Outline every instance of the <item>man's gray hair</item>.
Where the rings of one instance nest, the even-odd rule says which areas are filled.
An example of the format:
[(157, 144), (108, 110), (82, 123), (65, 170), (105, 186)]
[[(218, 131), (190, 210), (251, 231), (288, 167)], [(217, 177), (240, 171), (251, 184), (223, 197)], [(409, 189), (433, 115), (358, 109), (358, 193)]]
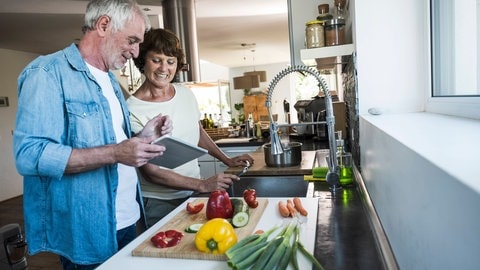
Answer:
[(144, 21), (146, 31), (148, 31), (151, 27), (149, 19), (137, 2), (133, 0), (92, 0), (88, 3), (85, 15), (85, 21), (82, 30), (84, 32), (95, 29), (95, 25), (101, 16), (108, 16), (111, 20), (112, 27), (112, 31), (115, 32), (123, 29), (126, 25), (133, 17), (134, 13), (142, 17)]

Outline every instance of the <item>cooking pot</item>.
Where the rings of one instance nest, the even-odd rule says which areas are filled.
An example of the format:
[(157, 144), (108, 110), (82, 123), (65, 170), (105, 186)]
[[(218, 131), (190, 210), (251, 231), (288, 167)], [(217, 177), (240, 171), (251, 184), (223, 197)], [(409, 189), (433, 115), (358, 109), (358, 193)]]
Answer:
[(302, 153), (301, 149), (302, 143), (296, 142), (290, 142), (283, 145), (283, 153), (274, 156), (271, 152), (271, 142), (263, 145), (265, 160), (266, 165), (269, 167), (287, 167), (300, 165), (302, 158)]

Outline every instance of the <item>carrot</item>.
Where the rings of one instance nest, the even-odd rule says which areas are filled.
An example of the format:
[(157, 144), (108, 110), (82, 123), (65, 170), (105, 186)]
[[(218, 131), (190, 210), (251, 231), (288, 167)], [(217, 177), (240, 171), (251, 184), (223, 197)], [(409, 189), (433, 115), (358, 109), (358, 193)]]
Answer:
[(293, 200), (294, 205), (296, 209), (301, 215), (306, 216), (308, 215), (308, 211), (304, 208), (301, 201), (298, 197), (294, 197)]
[(290, 216), (293, 216), (291, 217), (295, 216), (296, 212), (297, 212), (292, 201), (293, 200), (288, 199), (287, 202), (287, 209), (289, 210), (290, 214)]
[(278, 204), (279, 211), (281, 216), (284, 217), (288, 217), (290, 214), (290, 212), (286, 205), (283, 201), (279, 201)]
[(260, 229), (257, 230), (253, 233), (256, 234), (260, 235), (264, 233), (264, 230)]

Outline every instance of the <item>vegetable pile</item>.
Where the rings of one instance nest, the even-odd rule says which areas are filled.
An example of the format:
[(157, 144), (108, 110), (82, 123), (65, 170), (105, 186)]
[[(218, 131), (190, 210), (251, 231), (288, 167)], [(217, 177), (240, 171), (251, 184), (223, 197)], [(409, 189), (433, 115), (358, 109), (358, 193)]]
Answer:
[(282, 217), (295, 217), (299, 214), (303, 216), (307, 216), (308, 212), (303, 206), (300, 199), (298, 197), (294, 197), (293, 200), (288, 199), (286, 202), (280, 201), (278, 202), (278, 206), (279, 212)]
[[(315, 265), (316, 269), (324, 269), (317, 259), (309, 252), (299, 240), (300, 224), (298, 219), (292, 219), (288, 224), (273, 228), (261, 234), (253, 234), (243, 239), (225, 252), (228, 259), (227, 263), (230, 268), (239, 270), (244, 269), (250, 269), (254, 270), (259, 269), (286, 269), (289, 264), (295, 269), (299, 269), (297, 253), (299, 252)], [(272, 234), (280, 229), (276, 235)], [(272, 239), (270, 236), (274, 236)]]

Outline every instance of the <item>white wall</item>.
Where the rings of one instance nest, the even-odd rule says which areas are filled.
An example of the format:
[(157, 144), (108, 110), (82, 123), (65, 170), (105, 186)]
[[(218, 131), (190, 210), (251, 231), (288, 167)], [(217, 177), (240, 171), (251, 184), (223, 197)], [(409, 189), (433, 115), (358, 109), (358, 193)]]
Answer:
[[(357, 0), (355, 4), (355, 42), (357, 57), (360, 122), (360, 143), (362, 176), (397, 260), (400, 269), (478, 269), (480, 244), (480, 216), (477, 211), (480, 204), (480, 169), (478, 164), (480, 121), (425, 113), (424, 99), (429, 90), (428, 56), (428, 0), (397, 0), (387, 3), (377, 0)], [(381, 107), (385, 114), (378, 116), (368, 115), (367, 110), (372, 107)]]
[[(377, 0), (356, 1), (355, 10), (355, 24), (356, 30), (355, 43), (357, 54), (358, 82), (360, 106), (360, 114), (366, 114), (369, 107), (382, 107), (386, 113), (423, 111), (424, 90), (428, 85), (428, 74), (426, 68), (426, 35), (424, 25), (426, 10), (424, 0), (396, 0), (392, 3), (386, 4)], [(406, 20), (404, 14), (409, 14)]]
[(220, 80), (228, 80), (229, 78), (229, 68), (225, 67), (212, 63), (202, 60), (200, 60), (200, 74), (201, 82), (214, 82)]
[(21, 176), (17, 173), (14, 162), (13, 153), (13, 138), (12, 134), (15, 124), (15, 117), (17, 109), (17, 77), (26, 64), (32, 60), (38, 55), (15, 51), (0, 49), (0, 59), (2, 59), (2, 65), (0, 65), (0, 80), (3, 84), (0, 88), (0, 96), (8, 96), (10, 107), (0, 107), (0, 195), (0, 201), (15, 197), (23, 194), (23, 181)]

